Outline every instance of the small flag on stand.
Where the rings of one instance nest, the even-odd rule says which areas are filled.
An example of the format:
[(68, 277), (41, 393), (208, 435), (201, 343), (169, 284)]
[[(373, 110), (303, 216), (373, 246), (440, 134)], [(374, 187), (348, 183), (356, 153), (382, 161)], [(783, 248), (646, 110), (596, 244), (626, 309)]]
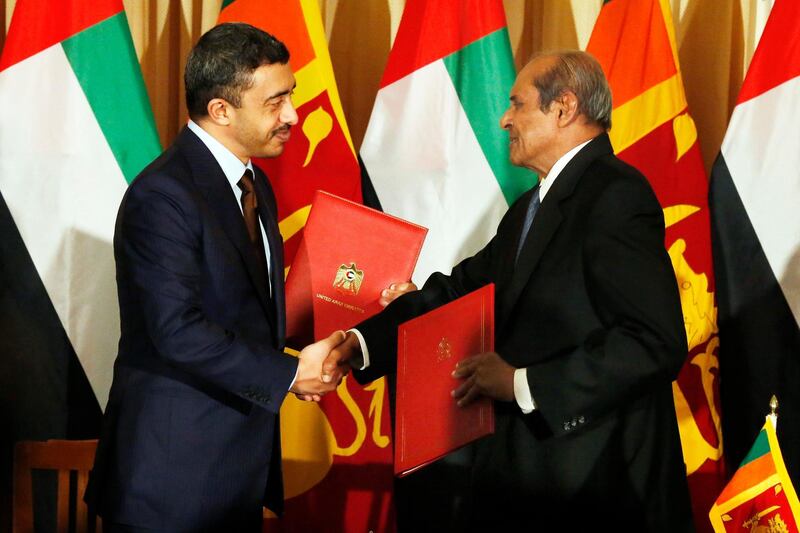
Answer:
[(784, 463), (776, 435), (777, 401), (773, 395), (771, 403), (772, 413), (766, 417), (766, 421), (750, 451), (728, 484), (717, 499), (709, 514), (712, 525), (716, 533), (740, 532), (745, 533), (760, 532), (767, 533), (798, 533), (798, 517), (800, 517), (800, 504)]

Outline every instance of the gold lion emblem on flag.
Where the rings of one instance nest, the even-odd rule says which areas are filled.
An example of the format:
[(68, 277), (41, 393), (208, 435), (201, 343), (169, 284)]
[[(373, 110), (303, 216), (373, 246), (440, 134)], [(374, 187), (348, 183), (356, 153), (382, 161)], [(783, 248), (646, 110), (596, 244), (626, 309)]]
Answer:
[(333, 286), (336, 290), (342, 293), (347, 294), (357, 295), (360, 289), (363, 279), (364, 274), (362, 270), (358, 270), (354, 262), (349, 265), (343, 264), (337, 270)]

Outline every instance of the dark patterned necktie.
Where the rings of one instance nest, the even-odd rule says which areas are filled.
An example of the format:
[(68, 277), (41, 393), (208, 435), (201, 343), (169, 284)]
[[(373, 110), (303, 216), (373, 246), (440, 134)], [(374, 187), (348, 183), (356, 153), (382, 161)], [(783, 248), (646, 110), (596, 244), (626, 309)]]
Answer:
[(258, 204), (251, 169), (246, 169), (244, 174), (237, 184), (242, 192), (241, 203), (244, 220), (253, 250), (257, 259), (257, 262), (265, 277), (268, 276), (268, 270), (266, 256), (258, 215)]
[(540, 206), (540, 187), (537, 186), (536, 190), (529, 204), (519, 242), (515, 260), (515, 265), (518, 260), (525, 241), (530, 230), (534, 217)]

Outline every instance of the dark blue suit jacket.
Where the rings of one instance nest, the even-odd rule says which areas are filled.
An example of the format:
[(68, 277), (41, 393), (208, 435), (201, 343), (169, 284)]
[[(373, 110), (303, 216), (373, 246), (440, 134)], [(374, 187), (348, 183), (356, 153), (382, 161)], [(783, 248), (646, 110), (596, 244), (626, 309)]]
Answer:
[(297, 370), (297, 359), (283, 353), (285, 332), (282, 242), (278, 232), (275, 199), (265, 175), (256, 168), (256, 180), (260, 217), (267, 233), (271, 254), (272, 296), (267, 282), (259, 272), (236, 198), (215, 158), (195, 134), (184, 128), (174, 144), (139, 175), (126, 192), (119, 211), (114, 242), (122, 330), (103, 430), (87, 496), (107, 521), (167, 531), (233, 530), (258, 529), (263, 505), (280, 512), (282, 505), (278, 411)]

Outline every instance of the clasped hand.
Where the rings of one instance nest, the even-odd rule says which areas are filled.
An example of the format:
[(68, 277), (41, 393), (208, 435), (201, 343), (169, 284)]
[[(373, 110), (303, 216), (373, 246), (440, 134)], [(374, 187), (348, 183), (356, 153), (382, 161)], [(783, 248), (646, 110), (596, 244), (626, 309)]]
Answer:
[[(300, 351), (297, 377), (291, 390), (301, 400), (318, 402), (324, 394), (336, 389), (343, 378), (350, 370), (350, 363), (354, 358), (354, 354), (360, 354), (361, 350), (359, 341), (352, 332), (336, 331), (327, 338), (310, 345)], [(379, 303), (384, 307), (403, 294), (418, 289), (412, 282), (393, 283), (386, 289), (382, 291)]]
[(322, 380), (322, 365), (333, 349), (344, 341), (346, 337), (345, 333), (340, 330), (334, 332), (328, 337), (305, 347), (298, 356), (299, 360), (297, 375), (294, 383), (290, 390), (301, 400), (318, 402), (324, 394), (335, 389), (341, 381), (346, 373), (343, 368), (336, 368), (334, 372), (330, 372), (326, 380)]

